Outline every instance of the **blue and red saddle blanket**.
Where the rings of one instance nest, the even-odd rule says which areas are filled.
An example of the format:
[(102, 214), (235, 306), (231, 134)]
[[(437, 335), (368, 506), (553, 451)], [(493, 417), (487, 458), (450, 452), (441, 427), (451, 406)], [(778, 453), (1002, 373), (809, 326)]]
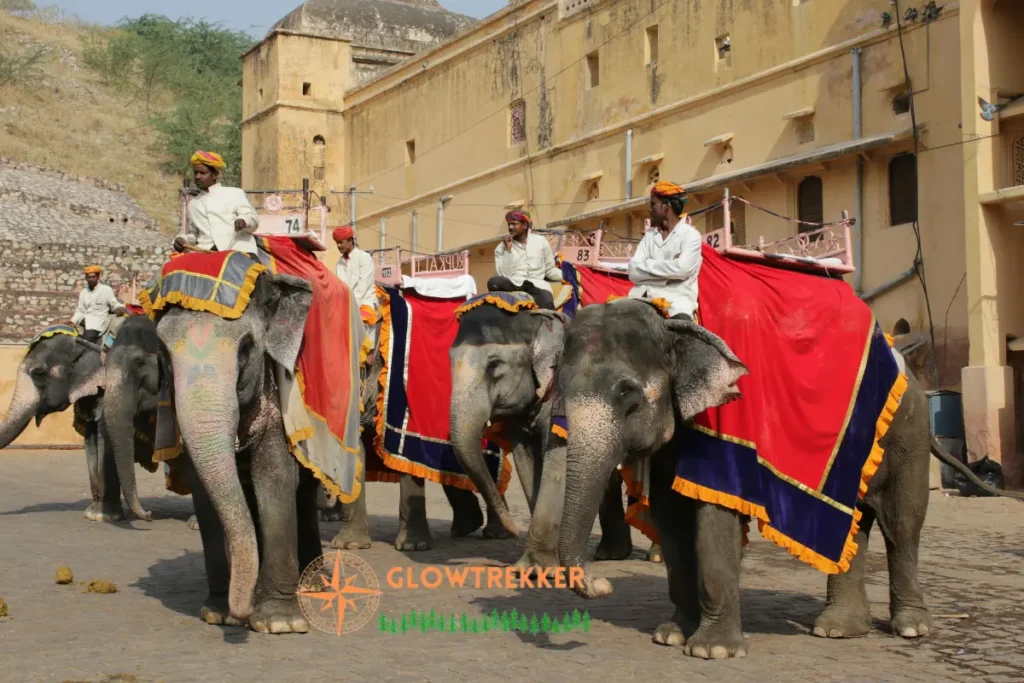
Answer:
[[(368, 453), (366, 481), (397, 481), (400, 474), (405, 473), (437, 483), (477, 491), (459, 463), (450, 441), (450, 400), (452, 388), (449, 351), (457, 333), (459, 311), (482, 304), (487, 296), (492, 296), (491, 305), (514, 306), (519, 299), (492, 292), (469, 300), (432, 298), (410, 291), (379, 285), (382, 318), (379, 341), (383, 364), (380, 374), (375, 433), (373, 437), (374, 457)], [(500, 445), (490, 438), (482, 438), (483, 453), (489, 473), (502, 493), (507, 489), (511, 474), (511, 466)]]
[[(672, 488), (681, 495), (729, 508), (757, 520), (760, 533), (811, 566), (827, 573), (846, 572), (858, 548), (854, 540), (861, 516), (857, 506), (884, 457), (882, 442), (909, 384), (898, 366), (889, 339), (881, 330), (873, 314), (847, 283), (725, 257), (705, 245), (699, 280), (697, 323), (721, 337), (750, 371), (737, 382), (743, 398), (702, 413), (676, 431), (670, 446), (678, 455)], [(587, 302), (598, 303), (627, 294), (632, 285), (626, 277), (563, 263), (574, 293), (567, 307), (574, 313), (586, 288), (604, 298)], [(656, 542), (658, 537), (649, 512), (649, 475), (643, 468), (622, 467), (629, 496), (627, 520)], [(568, 423), (554, 424), (553, 431), (569, 429)]]

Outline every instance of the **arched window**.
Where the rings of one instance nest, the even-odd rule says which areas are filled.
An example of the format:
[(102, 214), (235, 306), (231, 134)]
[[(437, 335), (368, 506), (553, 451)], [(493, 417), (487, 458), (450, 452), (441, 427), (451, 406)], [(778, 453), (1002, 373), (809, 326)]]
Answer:
[[(821, 178), (817, 176), (808, 176), (801, 181), (798, 187), (798, 218), (802, 221), (806, 221), (819, 224), (823, 222), (823, 184)], [(799, 234), (819, 229), (821, 225), (814, 225), (800, 224), (798, 228)]]
[(325, 139), (320, 135), (316, 135), (313, 140), (313, 177), (314, 181), (323, 181), (325, 178), (325, 167), (326, 145)]
[(915, 222), (918, 218), (918, 195), (916, 158), (913, 154), (905, 153), (897, 156), (892, 159), (889, 166), (889, 193), (890, 225), (895, 226)]

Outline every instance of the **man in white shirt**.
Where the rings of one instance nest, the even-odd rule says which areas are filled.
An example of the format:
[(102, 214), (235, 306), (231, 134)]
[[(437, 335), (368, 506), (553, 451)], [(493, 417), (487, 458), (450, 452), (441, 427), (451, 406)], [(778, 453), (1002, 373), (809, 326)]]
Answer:
[(375, 283), (375, 271), (372, 258), (368, 253), (355, 246), (353, 229), (350, 224), (333, 230), (332, 235), (341, 255), (336, 266), (336, 274), (351, 290), (366, 326), (367, 335), (371, 338), (371, 342), (375, 344), (374, 326), (378, 317), (379, 303), (377, 297)]
[(234, 250), (253, 255), (249, 258), (257, 258), (257, 245), (253, 234), (258, 229), (259, 217), (242, 189), (222, 186), (220, 182), (226, 164), (218, 153), (197, 151), (190, 160), (194, 170), (194, 180), (201, 193), (189, 203), (187, 233), (176, 237), (173, 248), (182, 252), (185, 244), (209, 251), (223, 251)]
[(84, 268), (86, 279), (87, 287), (80, 292), (77, 308), (70, 321), (73, 326), (84, 325), (85, 330), (81, 337), (89, 341), (98, 342), (102, 335), (109, 328), (109, 315), (113, 313), (122, 313), (127, 314), (127, 310), (123, 304), (117, 300), (112, 288), (99, 282), (102, 269), (99, 265), (91, 265)]
[(650, 220), (652, 227), (640, 241), (628, 267), (629, 278), (635, 284), (628, 296), (635, 298), (664, 298), (670, 303), (670, 317), (692, 320), (698, 303), (698, 277), (702, 262), (702, 238), (700, 232), (686, 222), (683, 207), (687, 200), (684, 188), (673, 183), (664, 181), (656, 184), (651, 193)]
[(553, 290), (549, 282), (562, 282), (562, 273), (556, 264), (550, 245), (546, 239), (530, 231), (532, 221), (529, 212), (514, 209), (506, 214), (509, 237), (495, 248), (496, 276), (490, 279), (487, 286), (489, 291), (524, 291), (533, 297), (538, 307), (554, 310)]

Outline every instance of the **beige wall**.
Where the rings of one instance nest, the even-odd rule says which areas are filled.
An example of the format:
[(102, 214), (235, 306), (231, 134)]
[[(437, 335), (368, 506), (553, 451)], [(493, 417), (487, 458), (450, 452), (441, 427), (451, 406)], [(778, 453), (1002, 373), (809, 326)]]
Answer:
[[(37, 428), (34, 419), (24, 431), (8, 448), (14, 449), (26, 446), (48, 446), (83, 445), (83, 438), (73, 429), (73, 409), (70, 408), (64, 412), (47, 416)], [(0, 345), (0, 409), (4, 416), (13, 397), (18, 369), (27, 349), (25, 345)]]

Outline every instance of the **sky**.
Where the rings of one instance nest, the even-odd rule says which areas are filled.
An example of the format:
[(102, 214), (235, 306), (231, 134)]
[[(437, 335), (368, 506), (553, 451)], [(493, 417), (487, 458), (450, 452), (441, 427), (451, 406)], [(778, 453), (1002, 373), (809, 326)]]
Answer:
[[(300, 5), (302, 0), (183, 0), (35, 0), (38, 6), (53, 5), (88, 22), (106, 25), (113, 24), (125, 17), (136, 17), (143, 14), (159, 14), (175, 19), (188, 17), (223, 23), (226, 28), (247, 31), (255, 37), (262, 37), (275, 22)], [(477, 18), (485, 17), (507, 5), (507, 0), (438, 0), (447, 10)]]

